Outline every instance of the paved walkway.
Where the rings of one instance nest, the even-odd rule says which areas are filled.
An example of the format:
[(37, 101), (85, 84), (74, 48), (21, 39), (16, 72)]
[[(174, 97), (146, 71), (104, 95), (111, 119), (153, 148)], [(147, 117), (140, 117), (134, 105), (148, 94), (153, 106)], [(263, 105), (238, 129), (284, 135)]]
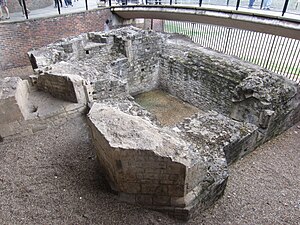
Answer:
[[(48, 7), (35, 10), (31, 10), (29, 14), (28, 15), (29, 19), (33, 19), (47, 17), (59, 15), (58, 10), (57, 8), (54, 8), (54, 4)], [(82, 12), (86, 10), (85, 0), (79, 0), (75, 2), (73, 2), (73, 7), (71, 6), (65, 7), (64, 3), (63, 5), (64, 6), (60, 8), (61, 14), (68, 14), (78, 12)], [(10, 22), (21, 21), (26, 20), (25, 16), (20, 12), (16, 12), (14, 13), (10, 13), (10, 19), (8, 20), (0, 21), (1, 22), (5, 23)], [(98, 8), (97, 5), (96, 0), (87, 0), (88, 4), (88, 9), (94, 9)]]
[[(245, 14), (257, 15), (262, 16), (260, 15), (265, 15), (269, 16), (273, 18), (280, 18), (280, 19), (284, 18), (297, 21), (300, 23), (300, 12), (297, 14), (286, 13), (284, 17), (281, 16), (281, 12), (277, 11), (271, 11), (256, 9), (249, 9), (240, 7), (238, 12)], [(29, 15), (29, 19), (33, 19), (47, 17), (54, 16), (58, 15), (58, 9), (52, 5), (45, 8), (35, 10), (31, 10)], [(86, 10), (85, 0), (79, 0), (73, 3), (73, 7), (69, 6), (67, 8), (63, 6), (61, 9), (61, 14), (68, 14), (78, 12), (82, 12)], [(236, 12), (235, 7), (229, 6), (205, 5), (200, 8), (204, 9), (223, 11), (227, 12), (229, 11)], [(20, 12), (10, 13), (10, 20), (4, 20), (0, 21), (0, 23), (7, 23), (26, 20), (25, 16)], [(87, 0), (89, 10), (98, 8), (97, 4), (97, 0)], [(112, 5), (119, 5), (113, 0), (112, 0)], [(128, 0), (128, 4), (130, 5), (130, 0)], [(178, 4), (175, 6), (183, 6)], [(100, 6), (105, 8), (105, 5)], [(188, 5), (189, 7), (194, 6), (192, 5)], [(106, 5), (108, 6), (108, 0)]]

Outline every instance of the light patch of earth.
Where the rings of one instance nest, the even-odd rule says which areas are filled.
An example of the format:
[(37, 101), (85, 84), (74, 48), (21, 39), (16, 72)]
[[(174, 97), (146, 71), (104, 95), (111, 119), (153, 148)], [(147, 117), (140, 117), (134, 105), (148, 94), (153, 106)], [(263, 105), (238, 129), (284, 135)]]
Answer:
[(199, 109), (167, 93), (160, 90), (155, 90), (143, 93), (142, 93), (134, 97), (135, 101), (147, 110), (156, 116), (159, 122), (164, 126), (173, 125), (180, 122), (185, 118), (189, 117), (196, 113), (200, 111)]

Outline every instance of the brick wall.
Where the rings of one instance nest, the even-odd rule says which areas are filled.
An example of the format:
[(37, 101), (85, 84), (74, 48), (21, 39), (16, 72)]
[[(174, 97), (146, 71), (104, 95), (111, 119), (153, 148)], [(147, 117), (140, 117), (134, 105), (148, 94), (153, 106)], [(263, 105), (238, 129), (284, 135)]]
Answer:
[[(54, 0), (26, 0), (26, 4), (27, 8), (31, 10), (34, 9), (38, 9), (46, 7), (54, 4)], [(18, 0), (11, 0), (7, 2), (10, 13), (11, 12), (19, 12), (21, 11), (21, 7)]]
[(103, 26), (106, 19), (111, 17), (111, 13), (109, 9), (101, 9), (67, 15), (64, 15), (47, 18), (33, 19), (26, 21), (7, 23), (0, 24), (0, 70), (5, 70), (22, 66), (30, 65), (30, 63), (26, 53), (33, 48), (38, 48), (54, 42), (62, 38), (73, 36), (86, 32), (103, 30)]

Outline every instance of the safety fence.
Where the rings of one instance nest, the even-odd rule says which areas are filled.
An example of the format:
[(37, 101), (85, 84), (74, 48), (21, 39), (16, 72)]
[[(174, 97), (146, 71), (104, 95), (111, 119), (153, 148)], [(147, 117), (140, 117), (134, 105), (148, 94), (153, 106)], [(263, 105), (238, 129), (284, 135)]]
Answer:
[(184, 34), (188, 36), (195, 42), (200, 44), (201, 46), (212, 49), (225, 54), (235, 56), (246, 61), (256, 64), (275, 73), (280, 74), (300, 84), (300, 41), (293, 39), (269, 34), (250, 31), (219, 26), (210, 25), (190, 22), (164, 21), (164, 32)]

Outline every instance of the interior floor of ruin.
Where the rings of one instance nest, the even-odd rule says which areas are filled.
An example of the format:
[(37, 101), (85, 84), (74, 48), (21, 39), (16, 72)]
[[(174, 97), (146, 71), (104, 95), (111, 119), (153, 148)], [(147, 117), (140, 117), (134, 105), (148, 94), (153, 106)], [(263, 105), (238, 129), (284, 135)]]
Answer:
[(181, 100), (173, 96), (168, 93), (161, 90), (152, 90), (154, 91), (145, 92), (138, 95), (134, 96), (135, 101), (143, 107), (150, 112), (155, 115), (158, 120), (163, 126), (172, 125), (181, 122), (184, 118), (189, 117), (196, 113), (202, 111), (188, 103), (184, 102)]

